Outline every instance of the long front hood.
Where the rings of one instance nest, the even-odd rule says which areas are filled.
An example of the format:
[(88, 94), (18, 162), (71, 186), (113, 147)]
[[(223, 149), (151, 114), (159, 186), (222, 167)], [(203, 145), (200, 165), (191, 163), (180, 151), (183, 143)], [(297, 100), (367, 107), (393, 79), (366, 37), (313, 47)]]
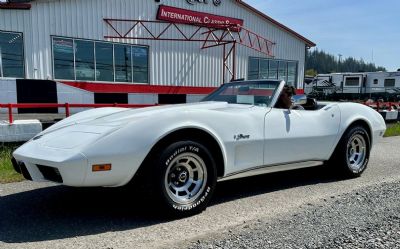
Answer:
[(102, 125), (106, 124), (111, 125), (126, 122), (134, 121), (143, 118), (150, 117), (154, 117), (163, 114), (163, 115), (180, 113), (192, 111), (207, 110), (224, 111), (228, 111), (233, 109), (237, 110), (241, 110), (250, 108), (252, 106), (246, 105), (235, 105), (229, 104), (225, 102), (201, 102), (199, 103), (181, 104), (150, 107), (145, 108), (133, 109), (128, 109), (125, 111), (119, 112), (101, 117), (97, 117), (89, 122), (88, 123), (95, 125)]
[(84, 118), (80, 120), (76, 120), (76, 123), (98, 126), (122, 126), (127, 123), (131, 122), (135, 122), (139, 120), (144, 118), (157, 117), (161, 115), (176, 115), (177, 113), (181, 113), (197, 111), (211, 110), (223, 112), (242, 111), (249, 110), (247, 109), (253, 107), (249, 105), (229, 104), (224, 102), (201, 102), (199, 103), (181, 104), (150, 107), (134, 109), (125, 109), (121, 111), (120, 109), (114, 113), (107, 113), (101, 116), (96, 116), (91, 119)]
[(179, 113), (202, 111), (208, 110), (222, 112), (245, 112), (253, 106), (245, 105), (229, 104), (225, 102), (202, 102), (198, 103), (159, 106), (135, 109), (119, 108), (105, 108), (95, 109), (79, 113), (63, 120), (47, 129), (34, 138), (35, 142), (47, 147), (63, 149), (71, 149), (80, 147), (95, 141), (101, 137), (111, 133), (123, 127), (129, 123), (134, 123), (138, 122), (139, 126), (141, 120), (151, 118), (153, 119), (161, 117), (163, 115), (167, 117)]

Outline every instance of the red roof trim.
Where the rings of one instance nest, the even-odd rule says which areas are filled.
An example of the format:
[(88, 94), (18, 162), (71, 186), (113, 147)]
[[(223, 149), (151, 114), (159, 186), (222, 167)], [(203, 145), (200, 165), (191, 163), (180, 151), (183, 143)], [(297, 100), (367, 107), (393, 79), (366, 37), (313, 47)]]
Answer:
[(215, 87), (196, 87), (174, 86), (150, 85), (127, 84), (105, 83), (79, 82), (68, 82), (62, 81), (61, 83), (88, 91), (98, 93), (139, 93), (162, 94), (208, 94), (215, 90)]
[(27, 3), (0, 3), (0, 9), (18, 9), (27, 10), (31, 9), (31, 4)]
[(284, 30), (290, 33), (306, 43), (309, 47), (313, 47), (317, 45), (316, 44), (308, 39), (289, 28), (273, 19), (265, 14), (246, 3), (241, 0), (236, 0), (237, 3), (243, 6), (253, 12), (257, 14), (271, 22), (279, 27)]

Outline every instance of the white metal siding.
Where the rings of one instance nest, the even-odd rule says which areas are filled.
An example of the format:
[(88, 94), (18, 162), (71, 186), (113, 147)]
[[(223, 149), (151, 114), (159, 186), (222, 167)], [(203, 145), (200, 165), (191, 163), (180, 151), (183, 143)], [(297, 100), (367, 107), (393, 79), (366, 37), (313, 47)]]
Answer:
[[(32, 10), (0, 10), (0, 30), (23, 32), (26, 70), (26, 77), (37, 79), (53, 79), (51, 40), (50, 36), (60, 36), (99, 40), (104, 40), (104, 35), (114, 35), (114, 31), (104, 23), (103, 18), (155, 20), (159, 4), (154, 1), (145, 0), (38, 0), (31, 2)], [(149, 45), (150, 75), (150, 84), (163, 85), (196, 86), (218, 86), (222, 80), (222, 47), (200, 50), (201, 42), (185, 42), (130, 40), (113, 39), (115, 42)], [(215, 7), (212, 3), (191, 5), (184, 0), (161, 0), (161, 4), (237, 18), (244, 19), (244, 26), (270, 40), (277, 42), (274, 49), (275, 59), (298, 60), (298, 82), (302, 82), (304, 71), (305, 43), (292, 35), (239, 5), (233, 0), (224, 0), (219, 7)], [(262, 54), (239, 45), (237, 51), (237, 78), (247, 78), (248, 56), (267, 57)], [(120, 25), (120, 29), (129, 29)], [(187, 27), (188, 30), (194, 27)]]

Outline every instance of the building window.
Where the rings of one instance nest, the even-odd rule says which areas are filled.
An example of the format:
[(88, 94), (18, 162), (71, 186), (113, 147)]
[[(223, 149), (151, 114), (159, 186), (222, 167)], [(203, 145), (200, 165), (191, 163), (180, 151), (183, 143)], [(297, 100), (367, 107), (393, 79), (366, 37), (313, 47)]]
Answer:
[(149, 61), (147, 48), (141, 47), (132, 47), (132, 56), (133, 70), (132, 75), (133, 73), (133, 82), (144, 83), (145, 83), (149, 82), (148, 71), (148, 61)]
[(249, 57), (248, 79), (275, 79), (284, 80), (287, 84), (295, 86), (297, 82), (298, 61), (291, 61), (268, 59), (263, 58)]
[(288, 62), (288, 68), (287, 83), (294, 86), (296, 81), (297, 71), (297, 63), (295, 62)]
[(373, 84), (378, 84), (378, 79), (374, 79), (373, 82)]
[(384, 82), (384, 87), (394, 87), (395, 85), (395, 79), (385, 79)]
[(279, 62), (274, 60), (271, 60), (269, 64), (270, 64), (269, 73), (269, 79), (277, 79), (278, 71), (278, 66)]
[(278, 80), (284, 80), (287, 84), (287, 62), (285, 61), (279, 61), (278, 78)]
[(24, 58), (23, 41), (23, 37), (22, 33), (8, 32), (0, 31), (0, 77), (7, 77), (24, 78)]
[(75, 43), (75, 68), (76, 80), (87, 80), (91, 81), (95, 80), (95, 74), (94, 51), (94, 43), (89, 41), (76, 40)]
[(96, 68), (96, 80), (101, 81), (110, 81), (110, 82), (114, 81), (113, 55), (113, 44), (101, 42), (96, 42), (95, 45)]
[(115, 82), (124, 82), (149, 83), (148, 54), (148, 47), (87, 40), (78, 39), (53, 37), (54, 79), (75, 80), (96, 81)]
[(249, 80), (258, 79), (259, 75), (259, 59), (257, 58), (251, 58), (249, 59), (248, 70), (248, 78)]
[(56, 79), (64, 79), (73, 80), (75, 79), (74, 70), (74, 43), (72, 39), (62, 39), (54, 38), (53, 41), (53, 47), (54, 73)]
[(131, 82), (132, 80), (132, 74), (131, 51), (130, 46), (124, 45), (119, 45), (115, 44), (114, 47), (114, 53), (115, 75), (115, 81), (120, 82)]
[(266, 79), (268, 78), (269, 66), (269, 61), (265, 59), (261, 59), (260, 62), (260, 74), (259, 78), (262, 79)]

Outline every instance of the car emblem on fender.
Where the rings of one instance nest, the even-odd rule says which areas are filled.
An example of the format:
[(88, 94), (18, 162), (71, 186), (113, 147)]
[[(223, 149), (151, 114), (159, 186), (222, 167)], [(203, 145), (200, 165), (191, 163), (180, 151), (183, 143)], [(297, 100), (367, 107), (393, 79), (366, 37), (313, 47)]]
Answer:
[(237, 141), (243, 139), (249, 139), (250, 137), (250, 135), (237, 134), (239, 135), (234, 135), (234, 139)]

